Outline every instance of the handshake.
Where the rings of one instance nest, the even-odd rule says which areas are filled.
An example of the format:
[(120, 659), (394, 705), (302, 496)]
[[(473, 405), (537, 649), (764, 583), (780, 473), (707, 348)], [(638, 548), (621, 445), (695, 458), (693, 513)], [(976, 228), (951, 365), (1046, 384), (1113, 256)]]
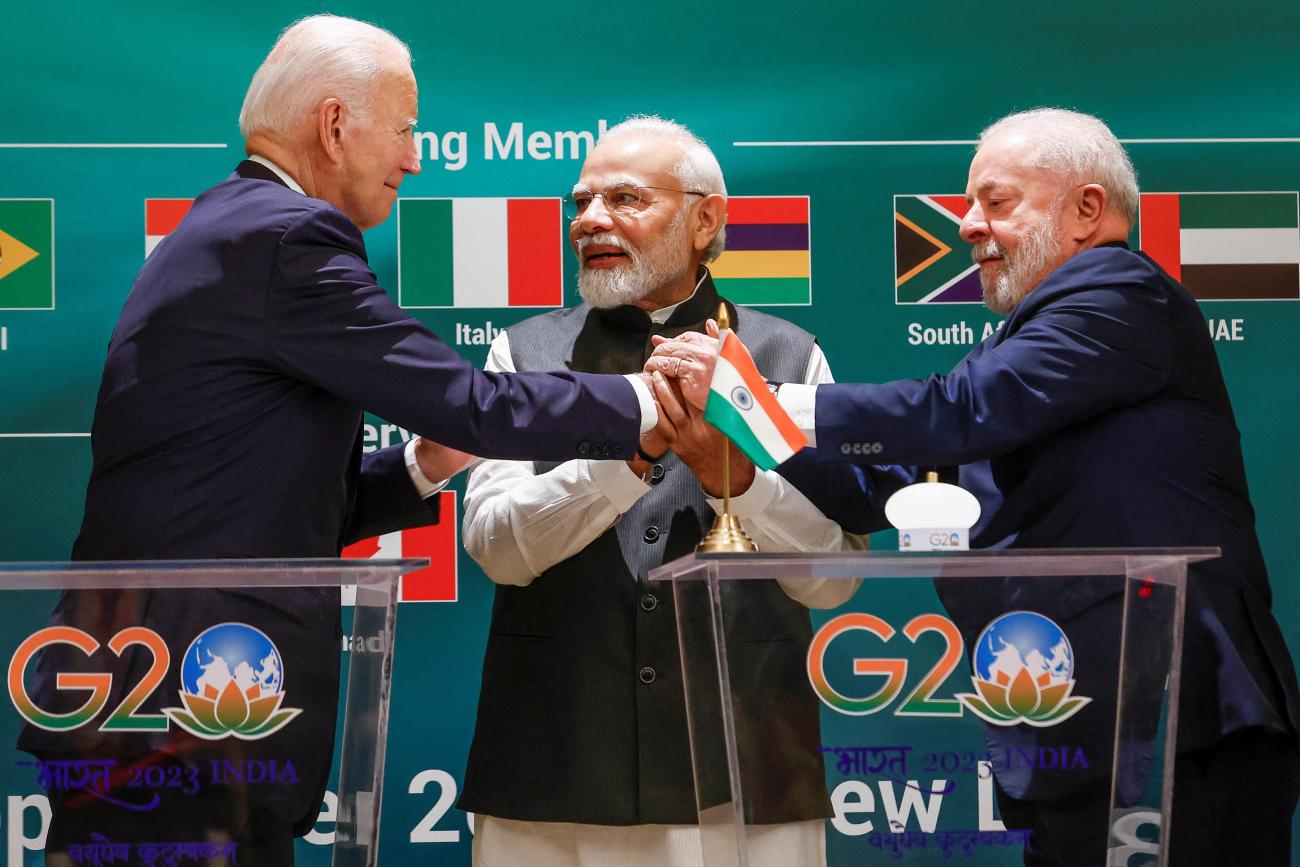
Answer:
[[(722, 448), (730, 448), (730, 495), (735, 496), (747, 490), (754, 480), (755, 468), (751, 461), (703, 418), (703, 411), (708, 399), (710, 383), (717, 357), (719, 330), (713, 319), (706, 324), (707, 334), (687, 332), (674, 338), (652, 337), (655, 348), (639, 376), (649, 389), (659, 409), (656, 427), (641, 435), (637, 456), (627, 462), (632, 472), (646, 480), (651, 477), (656, 462), (670, 450), (698, 477), (705, 492), (711, 496), (722, 497)], [(422, 437), (414, 448), (421, 472), (430, 480), (447, 479), (464, 469), (474, 460), (472, 456)]]
[(649, 388), (658, 406), (658, 422), (654, 428), (642, 435), (637, 458), (628, 462), (629, 469), (644, 479), (652, 472), (654, 462), (671, 450), (697, 476), (705, 493), (716, 498), (723, 495), (723, 448), (729, 449), (731, 466), (729, 495), (736, 496), (749, 489), (755, 474), (754, 464), (703, 417), (717, 355), (719, 331), (715, 321), (709, 320), (706, 327), (708, 333), (686, 332), (675, 338), (651, 337), (655, 347), (640, 376)]

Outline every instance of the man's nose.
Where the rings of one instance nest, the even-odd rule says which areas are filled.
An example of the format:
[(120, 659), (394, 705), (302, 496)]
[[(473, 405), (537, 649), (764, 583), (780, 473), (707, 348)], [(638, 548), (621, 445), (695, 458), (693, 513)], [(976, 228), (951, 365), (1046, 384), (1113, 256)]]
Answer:
[(979, 204), (973, 204), (963, 219), (959, 229), (959, 233), (963, 240), (969, 243), (974, 244), (986, 239), (989, 235), (989, 229)]
[(405, 174), (418, 175), (421, 171), (421, 159), (419, 142), (412, 133), (409, 147), (401, 164), (401, 169)]
[(595, 196), (579, 216), (576, 221), (579, 228), (584, 234), (593, 234), (611, 229), (613, 225), (612, 215), (605, 205), (604, 196)]

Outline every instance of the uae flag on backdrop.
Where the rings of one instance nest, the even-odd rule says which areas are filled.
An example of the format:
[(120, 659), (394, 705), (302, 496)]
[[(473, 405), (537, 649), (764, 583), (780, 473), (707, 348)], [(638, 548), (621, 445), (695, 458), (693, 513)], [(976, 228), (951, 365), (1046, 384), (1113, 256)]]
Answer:
[(978, 268), (971, 259), (970, 246), (961, 239), (959, 232), (961, 224), (970, 207), (962, 194), (937, 195), (894, 195), (894, 243), (897, 304), (944, 303), (980, 303), (982, 299)]
[[(438, 524), (399, 531), (360, 541), (343, 549), (341, 557), (360, 559), (395, 559), (426, 556), (431, 561), (429, 566), (401, 577), (400, 602), (454, 602), (458, 599), (457, 558), (458, 553), (456, 495), (455, 491), (443, 491), (438, 494), (441, 519)], [(356, 588), (344, 588), (344, 605), (351, 603)]]
[(145, 257), (149, 256), (166, 235), (175, 229), (191, 208), (194, 199), (145, 199)]
[(1300, 299), (1300, 224), (1297, 192), (1250, 192), (1242, 193), (1168, 193), (1142, 194), (1140, 198), (1140, 247), (1199, 300), (1233, 300)]
[(408, 198), (398, 200), (399, 305), (405, 308), (453, 308), (554, 307), (563, 305), (562, 273), (563, 231), (560, 198), (468, 198), (438, 199)]
[(809, 196), (733, 196), (727, 200), (726, 251), (709, 266), (718, 292), (734, 303), (750, 305), (811, 305), (811, 278)]

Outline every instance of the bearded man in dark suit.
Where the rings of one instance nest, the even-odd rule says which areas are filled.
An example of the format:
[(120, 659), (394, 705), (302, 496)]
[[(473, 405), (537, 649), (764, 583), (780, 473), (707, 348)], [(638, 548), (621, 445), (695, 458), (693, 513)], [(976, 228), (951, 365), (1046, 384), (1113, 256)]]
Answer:
[[(1120, 142), (1098, 118), (1057, 108), (1007, 116), (983, 132), (970, 168), (962, 232), (979, 267), (985, 303), (1007, 321), (946, 375), (877, 384), (783, 385), (778, 399), (814, 440), (821, 458), (875, 465), (867, 474), (894, 480), (927, 465), (956, 468), (957, 478), (981, 503), (983, 514), (970, 533), (972, 549), (1219, 546), (1223, 556), (1189, 568), (1171, 834), (1164, 842), (1175, 865), (1289, 865), (1291, 818), (1300, 788), (1296, 735), (1300, 712), (1294, 667), (1271, 609), (1271, 589), (1256, 533), (1237, 428), (1218, 361), (1196, 300), (1149, 257), (1126, 246), (1139, 201), (1136, 174)], [(990, 747), (1072, 741), (1111, 754), (1121, 598), (1095, 581), (1007, 583), (1005, 591), (940, 584), (941, 597), (969, 643), (992, 616), (1018, 607), (1072, 623), (1075, 652), (1103, 675), (1080, 691), (1096, 697), (1093, 706), (1054, 729), (985, 728)], [(994, 770), (999, 807), (1007, 827), (1032, 829), (1026, 864), (1101, 864), (1105, 859), (1111, 783), (1108, 760), (1098, 776)], [(680, 369), (688, 399), (702, 402), (714, 355), (712, 340), (696, 333), (661, 346), (649, 365), (670, 374)], [(867, 508), (875, 508), (886, 489), (868, 490)]]
[[(407, 47), (389, 32), (355, 20), (321, 14), (287, 28), (253, 78), (239, 119), (249, 157), (228, 179), (198, 197), (184, 222), (151, 254), (129, 294), (110, 343), (91, 434), (94, 462), (74, 560), (334, 557), (350, 541), (438, 520), (436, 490), (468, 462), (467, 452), (509, 459), (633, 458), (640, 435), (654, 427), (658, 414), (645, 378), (540, 372), (509, 375), (480, 372), (390, 300), (368, 265), (361, 232), (387, 220), (403, 178), (421, 169), (414, 135), (418, 93)], [(147, 625), (165, 637), (175, 659), (207, 627), (227, 621), (250, 624), (270, 636), (284, 656), (283, 672), (303, 710), (278, 737), (246, 747), (295, 766), (297, 782), (190, 801), (168, 790), (155, 811), (139, 812), (52, 790), (51, 857), (100, 833), (115, 840), (234, 840), (241, 865), (293, 863), (292, 837), (307, 832), (318, 814), (333, 752), (340, 638), (337, 589), (195, 590), (136, 593), (69, 593), (61, 600), (53, 622), (87, 628), (102, 644), (122, 625)], [(41, 756), (169, 763), (209, 747), (176, 730), (124, 735), (99, 732), (97, 719), (71, 737), (29, 725), (19, 746)], [(76, 654), (57, 647), (35, 665), (35, 692), (43, 706), (55, 711), (85, 697), (57, 692), (54, 677), (77, 666)], [(425, 437), (361, 457), (362, 411), (369, 411)], [(113, 662), (112, 708), (152, 661), (131, 647)], [(179, 663), (140, 711), (175, 702)]]

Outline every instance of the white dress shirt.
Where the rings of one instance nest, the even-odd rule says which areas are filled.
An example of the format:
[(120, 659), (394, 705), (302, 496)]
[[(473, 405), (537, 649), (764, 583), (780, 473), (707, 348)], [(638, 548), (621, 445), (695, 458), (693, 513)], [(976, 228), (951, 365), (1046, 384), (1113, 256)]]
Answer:
[(790, 416), (792, 420), (808, 438), (810, 447), (816, 448), (815, 411), (816, 385), (790, 383), (782, 385), (777, 396), (778, 402)]

